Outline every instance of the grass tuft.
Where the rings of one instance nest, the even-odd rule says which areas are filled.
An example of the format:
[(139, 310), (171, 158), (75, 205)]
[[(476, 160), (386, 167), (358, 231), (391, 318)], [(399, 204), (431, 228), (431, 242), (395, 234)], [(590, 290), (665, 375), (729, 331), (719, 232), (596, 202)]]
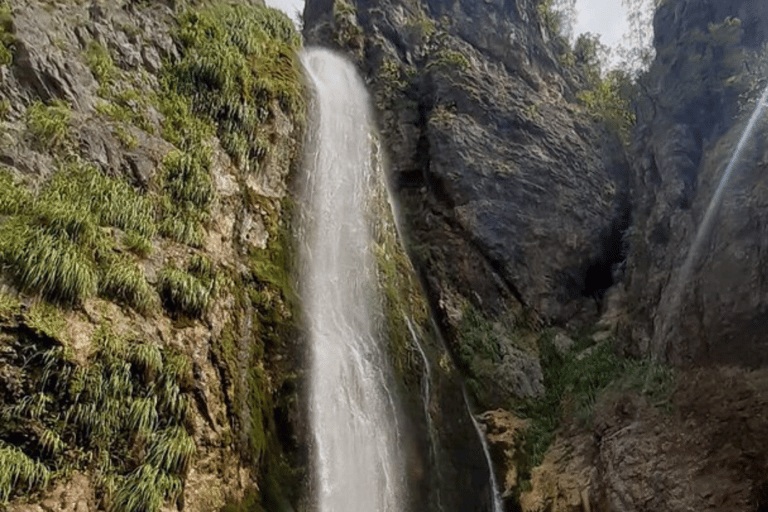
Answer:
[(59, 149), (69, 142), (70, 134), (70, 130), (69, 123), (71, 119), (71, 109), (68, 103), (58, 100), (53, 100), (49, 106), (40, 101), (36, 100), (27, 108), (27, 122), (30, 133), (35, 137), (37, 143), (42, 147), (50, 149)]
[(0, 1), (0, 66), (7, 66), (11, 64), (13, 60), (13, 53), (15, 49), (15, 38), (13, 34), (13, 20), (10, 5), (5, 1)]
[(92, 73), (101, 86), (108, 86), (112, 84), (115, 78), (117, 71), (113, 60), (108, 50), (102, 45), (95, 41), (91, 41), (88, 46), (85, 53), (86, 62)]
[(0, 503), (5, 504), (13, 494), (23, 491), (28, 492), (46, 486), (50, 478), (50, 472), (46, 466), (28, 456), (17, 447), (8, 445), (0, 441)]
[(164, 306), (171, 312), (185, 314), (191, 317), (200, 317), (207, 309), (210, 302), (212, 291), (212, 283), (207, 283), (185, 271), (167, 265), (160, 273), (159, 290)]
[(7, 170), (0, 168), (0, 215), (14, 215), (18, 213), (28, 206), (31, 200), (31, 196), (25, 188), (17, 183), (12, 174)]
[[(93, 166), (76, 162), (68, 162), (61, 169), (34, 200), (19, 192), (17, 202), (0, 192), (0, 207), (13, 216), (0, 227), (0, 259), (9, 265), (9, 272), (22, 290), (40, 293), (49, 300), (61, 303), (77, 303), (94, 295), (97, 290), (127, 303), (139, 311), (146, 312), (153, 306), (154, 295), (138, 269), (126, 260), (117, 259), (113, 256), (114, 240), (103, 231), (101, 226), (114, 226), (143, 237), (152, 237), (157, 231), (151, 202), (126, 183), (103, 175)], [(8, 175), (0, 174), (0, 181), (9, 182)]]
[(145, 315), (151, 312), (158, 303), (157, 297), (153, 289), (147, 282), (144, 274), (129, 257), (114, 257), (109, 259), (109, 263), (105, 265), (99, 284), (101, 294), (128, 305), (137, 311)]
[(198, 10), (188, 10), (180, 16), (177, 36), (182, 46), (182, 57), (169, 68), (168, 83), (171, 89), (191, 99), (196, 112), (216, 122), (223, 146), (244, 170), (256, 169), (268, 146), (263, 143), (260, 126), (270, 115), (272, 101), (277, 101), (281, 107), (302, 121), (305, 108), (302, 90), (302, 78), (296, 54), (301, 44), (301, 40), (292, 23), (285, 15), (274, 9), (254, 6), (234, 5), (221, 5)]
[(187, 471), (196, 452), (195, 443), (183, 427), (170, 427), (155, 434), (150, 444), (147, 459), (148, 463), (157, 468), (167, 473), (183, 474)]
[(57, 231), (56, 221), (62, 221), (64, 231), (75, 228), (66, 222), (74, 218), (53, 217), (49, 219), (40, 219), (52, 221), (46, 228), (31, 226), (18, 218), (8, 221), (0, 230), (0, 236), (4, 237), (0, 244), (0, 255), (4, 261), (10, 265), (10, 272), (24, 291), (38, 291), (50, 300), (67, 303), (74, 303), (95, 294), (97, 281), (97, 270), (94, 261), (76, 240), (50, 233)]
[(126, 232), (123, 238), (123, 242), (127, 248), (137, 256), (141, 258), (145, 258), (153, 252), (154, 248), (151, 240), (136, 231), (131, 230)]

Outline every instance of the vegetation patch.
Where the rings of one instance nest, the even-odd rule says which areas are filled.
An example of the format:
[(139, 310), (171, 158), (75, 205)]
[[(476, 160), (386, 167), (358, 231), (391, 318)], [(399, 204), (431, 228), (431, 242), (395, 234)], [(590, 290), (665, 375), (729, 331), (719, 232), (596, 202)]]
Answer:
[(160, 274), (158, 288), (164, 307), (173, 314), (183, 314), (192, 318), (198, 318), (207, 310), (215, 290), (215, 276), (210, 268), (208, 273), (200, 272), (199, 261), (193, 258), (187, 270), (183, 270), (171, 265), (164, 267)]
[(95, 41), (91, 41), (88, 46), (85, 53), (86, 63), (96, 79), (102, 87), (100, 94), (104, 94), (113, 83), (118, 74), (113, 60), (107, 48)]
[(69, 124), (71, 117), (71, 109), (69, 104), (60, 100), (54, 100), (48, 105), (36, 99), (28, 108), (26, 113), (28, 129), (38, 145), (43, 148), (50, 149), (60, 149), (70, 142), (70, 129)]
[(15, 47), (15, 38), (13, 35), (13, 20), (10, 5), (5, 1), (0, 1), (0, 66), (7, 66), (11, 64), (13, 60), (13, 54)]
[(531, 426), (523, 433), (523, 460), (520, 465), (519, 480), (521, 484), (530, 479), (532, 469), (541, 463), (558, 427), (566, 416), (571, 416), (583, 425), (589, 423), (598, 395), (610, 386), (642, 393), (656, 406), (663, 407), (668, 404), (673, 390), (672, 371), (650, 360), (623, 359), (614, 355), (609, 342), (594, 344), (590, 336), (583, 336), (571, 349), (564, 353), (558, 351), (553, 342), (553, 333), (547, 331), (540, 339), (542, 368), (544, 372), (545, 397), (524, 402), (517, 407), (517, 413), (532, 420)]
[[(77, 162), (70, 162), (61, 169), (34, 200), (27, 194), (19, 193), (15, 200), (0, 194), (0, 207), (11, 216), (0, 228), (0, 259), (10, 266), (8, 271), (23, 291), (39, 292), (50, 301), (73, 304), (93, 296), (99, 288), (110, 293), (116, 291), (118, 279), (122, 279), (122, 290), (118, 295), (141, 311), (146, 304), (146, 286), (141, 284), (143, 277), (136, 268), (130, 270), (124, 260), (118, 260), (113, 257), (116, 242), (102, 229), (108, 225), (146, 237), (152, 237), (156, 231), (151, 202), (122, 181), (104, 176), (95, 167)], [(129, 281), (133, 284), (132, 291), (125, 289)], [(10, 182), (10, 178), (6, 175), (0, 179)], [(11, 191), (20, 188), (11, 183)], [(114, 266), (116, 261), (123, 261), (122, 265)]]
[(296, 53), (300, 48), (301, 40), (292, 23), (283, 13), (274, 9), (248, 5), (218, 5), (198, 10), (188, 10), (180, 15), (177, 36), (182, 48), (182, 57), (168, 68), (168, 88), (190, 99), (195, 112), (216, 123), (220, 140), (227, 151), (243, 170), (258, 169), (259, 162), (267, 150), (260, 125), (271, 116), (271, 103), (275, 100), (298, 121), (304, 119), (305, 108), (302, 91), (302, 77)]
[[(20, 334), (19, 341), (34, 349), (29, 365), (42, 371), (28, 374), (32, 393), (14, 403), (0, 403), (0, 502), (44, 487), (49, 480), (74, 470), (92, 470), (98, 476), (97, 485), (102, 508), (115, 511), (156, 512), (168, 500), (176, 499), (181, 494), (182, 482), (196, 453), (195, 445), (188, 431), (189, 393), (191, 382), (190, 362), (176, 351), (117, 335), (103, 324), (93, 335), (94, 350), (85, 365), (72, 362), (66, 348), (45, 338)], [(24, 435), (28, 441), (18, 444), (19, 435)]]
[(577, 97), (585, 106), (588, 114), (596, 120), (603, 122), (611, 132), (616, 134), (626, 147), (630, 144), (630, 139), (636, 119), (632, 106), (636, 91), (636, 87), (630, 78), (623, 70), (613, 70), (603, 79), (598, 81), (596, 85), (591, 89), (580, 92)]

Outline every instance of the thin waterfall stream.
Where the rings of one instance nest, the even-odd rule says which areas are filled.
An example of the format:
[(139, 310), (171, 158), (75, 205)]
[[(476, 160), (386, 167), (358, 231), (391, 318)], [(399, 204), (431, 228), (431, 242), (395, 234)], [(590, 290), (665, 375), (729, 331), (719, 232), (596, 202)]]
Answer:
[[(684, 289), (689, 279), (698, 255), (706, 237), (710, 233), (710, 229), (722, 200), (730, 178), (740, 159), (741, 155), (765, 109), (768, 105), (768, 86), (766, 86), (757, 102), (733, 153), (726, 167), (715, 191), (708, 205), (703, 218), (697, 230), (694, 240), (689, 249), (683, 264), (675, 278), (669, 301), (669, 312), (661, 326), (660, 334), (657, 338), (656, 343), (664, 342), (662, 336), (670, 332), (672, 325), (677, 319)], [(659, 353), (658, 346), (656, 352)]]

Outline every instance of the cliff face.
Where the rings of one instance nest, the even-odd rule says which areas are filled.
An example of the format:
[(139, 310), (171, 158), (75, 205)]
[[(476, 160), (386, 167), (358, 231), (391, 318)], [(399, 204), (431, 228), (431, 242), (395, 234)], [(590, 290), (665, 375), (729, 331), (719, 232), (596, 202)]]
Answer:
[(627, 351), (637, 354), (653, 354), (678, 366), (731, 364), (760, 367), (768, 363), (768, 348), (761, 329), (766, 317), (765, 242), (765, 156), (764, 151), (765, 125), (761, 122), (741, 155), (710, 228), (687, 276), (682, 275), (682, 268), (718, 183), (734, 152), (765, 81), (763, 76), (768, 12), (762, 2), (677, 1), (660, 5), (655, 20), (656, 59), (647, 74), (647, 93), (640, 110), (633, 178), (634, 223), (631, 234), (632, 250), (628, 261), (627, 302), (631, 320), (626, 326)]
[[(596, 317), (601, 293), (612, 284), (611, 264), (621, 260), (620, 230), (627, 226), (627, 167), (619, 143), (604, 133), (572, 103), (580, 79), (576, 71), (558, 64), (559, 44), (549, 40), (533, 2), (338, 2), (308, 1), (305, 13), (305, 36), (309, 42), (339, 47), (355, 58), (372, 85), (391, 169), (391, 180), (403, 212), (405, 231), (429, 292), (445, 324), (456, 327), (469, 303), (496, 317), (501, 313), (526, 311), (533, 319), (564, 324)], [(529, 384), (527, 393), (536, 393), (536, 384)]]
[[(0, 253), (2, 275), (0, 316), (0, 506), (20, 511), (61, 510), (218, 510), (228, 504), (250, 510), (288, 510), (300, 500), (296, 434), (302, 426), (297, 397), (300, 337), (288, 273), (289, 191), (291, 174), (297, 167), (304, 120), (302, 84), (295, 56), (301, 41), (287, 17), (253, 3), (178, 8), (159, 2), (47, 2), (31, 0), (0, 4)], [(254, 69), (270, 67), (281, 79), (255, 75)]]

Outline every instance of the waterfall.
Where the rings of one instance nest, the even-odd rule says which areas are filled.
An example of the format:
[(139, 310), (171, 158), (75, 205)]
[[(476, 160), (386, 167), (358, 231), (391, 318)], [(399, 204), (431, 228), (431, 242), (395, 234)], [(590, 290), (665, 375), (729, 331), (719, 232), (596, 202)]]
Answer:
[(370, 211), (376, 177), (371, 162), (371, 120), (367, 93), (353, 66), (332, 52), (321, 49), (310, 49), (303, 52), (302, 61), (316, 89), (315, 114), (308, 143), (307, 166), (300, 215), (301, 296), (310, 339), (310, 418), (313, 437), (313, 477), (318, 512), (403, 512), (405, 500), (405, 460), (398, 437), (396, 408), (390, 395), (389, 364), (373, 322), (377, 297), (375, 262), (371, 252)]

